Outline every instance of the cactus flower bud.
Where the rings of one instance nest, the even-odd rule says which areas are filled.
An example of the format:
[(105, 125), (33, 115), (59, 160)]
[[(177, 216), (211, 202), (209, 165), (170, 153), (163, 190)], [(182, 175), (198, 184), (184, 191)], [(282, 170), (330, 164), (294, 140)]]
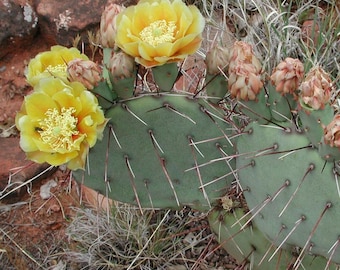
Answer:
[(230, 92), (232, 96), (237, 98), (238, 100), (242, 100), (246, 101), (251, 100), (256, 100), (258, 94), (263, 86), (261, 78), (262, 67), (259, 61), (254, 54), (251, 46), (245, 42), (237, 41), (234, 45), (231, 52), (230, 56), (229, 71), (229, 79), (228, 83)]
[(238, 100), (242, 100), (246, 101), (251, 100), (255, 100), (258, 94), (263, 86), (263, 82), (262, 82), (259, 74), (254, 66), (250, 64), (239, 62), (234, 68), (232, 72), (229, 71), (229, 79), (228, 83), (229, 85), (229, 90), (232, 96), (237, 98)]
[(206, 55), (205, 64), (206, 62), (207, 70), (208, 74), (214, 75), (220, 73), (220, 70), (227, 70), (228, 65), (229, 61), (229, 51), (226, 47), (222, 47), (222, 46), (217, 45), (213, 47), (212, 48)]
[(115, 42), (115, 38), (117, 29), (116, 24), (116, 18), (119, 13), (126, 8), (124, 7), (116, 4), (110, 3), (110, 4), (106, 6), (103, 13), (102, 13), (100, 25), (101, 41), (102, 46), (105, 47), (110, 48), (114, 48)]
[(340, 115), (338, 114), (336, 115), (335, 115), (332, 121), (325, 127), (324, 128), (324, 142), (332, 147), (335, 147), (340, 148)]
[(229, 66), (229, 70), (236, 68), (234, 67), (238, 65), (238, 62), (241, 62), (253, 65), (255, 69), (256, 73), (261, 73), (262, 69), (261, 63), (260, 62), (254, 54), (253, 50), (250, 44), (240, 41), (236, 41), (234, 44), (232, 49), (230, 53), (229, 62), (230, 60)]
[(272, 74), (270, 78), (272, 83), (276, 87), (276, 91), (282, 94), (282, 95), (289, 94), (296, 96), (295, 93), (298, 89), (303, 77), (304, 73), (304, 69), (303, 65), (300, 60), (287, 57), (284, 61), (283, 61), (274, 69)]
[(309, 71), (305, 79), (302, 83), (300, 87), (301, 91), (300, 94), (302, 102), (306, 105), (310, 107), (315, 110), (323, 109), (330, 99), (333, 86), (330, 76), (320, 67), (315, 67)]
[(72, 82), (77, 81), (83, 84), (87, 89), (91, 90), (96, 86), (97, 86), (101, 79), (101, 69), (99, 65), (89, 60), (75, 59), (69, 62), (67, 67), (68, 79)]
[(135, 71), (135, 63), (134, 58), (121, 51), (120, 52), (114, 53), (111, 58), (109, 64), (109, 69), (112, 75), (115, 80), (129, 78), (133, 76)]

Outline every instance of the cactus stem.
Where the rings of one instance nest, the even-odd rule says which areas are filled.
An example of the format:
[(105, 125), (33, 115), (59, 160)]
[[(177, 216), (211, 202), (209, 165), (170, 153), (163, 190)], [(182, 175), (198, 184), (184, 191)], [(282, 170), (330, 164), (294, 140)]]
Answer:
[(299, 184), (293, 193), (288, 201), (284, 207), (281, 211), (279, 215), (280, 218), (284, 212), (292, 201), (295, 196), (300, 188), (302, 184), (306, 178), (309, 173), (313, 170), (315, 169), (315, 165), (314, 164), (310, 164), (310, 165), (307, 169)]
[(191, 146), (191, 150), (193, 157), (195, 165), (197, 168), (196, 170), (200, 185), (199, 189), (201, 189), (204, 197), (206, 200), (210, 208), (211, 208), (211, 204), (208, 196), (204, 187), (201, 174), (199, 169), (195, 152), (195, 147), (193, 143), (192, 145), (193, 141), (192, 138), (189, 138), (189, 141)]
[(122, 147), (117, 137), (112, 125), (109, 125), (109, 129), (111, 132), (111, 133), (113, 136), (119, 148), (122, 149)]
[(142, 215), (143, 215), (143, 211), (139, 198), (136, 187), (134, 179), (135, 179), (135, 175), (132, 169), (131, 165), (129, 161), (129, 158), (126, 154), (124, 158), (125, 159), (125, 163), (129, 172), (130, 180), (130, 181), (134, 194), (137, 204)]
[(296, 267), (293, 269), (298, 269), (302, 261), (302, 255), (304, 254), (307, 247), (310, 243), (310, 241), (314, 234), (322, 219), (327, 210), (331, 208), (332, 207), (332, 203), (328, 202), (325, 206), (323, 210), (313, 228), (310, 234), (309, 235), (307, 240), (298, 257), (293, 267)]
[(268, 260), (269, 261), (271, 261), (278, 251), (280, 251), (282, 246), (283, 246), (283, 245), (287, 240), (290, 236), (297, 228), (306, 218), (305, 216), (301, 216), (300, 219), (298, 219), (295, 223), (295, 224), (288, 234), (286, 236), (279, 245), (271, 256)]
[(329, 267), (332, 261), (333, 256), (337, 248), (340, 244), (340, 237), (339, 237), (329, 250), (328, 253), (331, 253), (327, 262), (326, 266), (324, 270), (330, 269), (329, 268)]
[(132, 115), (138, 120), (146, 126), (147, 126), (149, 125), (145, 122), (133, 112), (131, 111), (127, 105), (128, 104), (123, 103), (122, 105), (123, 106), (121, 107), (127, 111)]

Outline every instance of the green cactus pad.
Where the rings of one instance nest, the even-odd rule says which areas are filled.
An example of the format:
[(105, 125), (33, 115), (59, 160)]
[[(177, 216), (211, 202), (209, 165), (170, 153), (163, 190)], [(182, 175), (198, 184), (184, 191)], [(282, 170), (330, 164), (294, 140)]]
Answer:
[(316, 110), (309, 108), (305, 105), (298, 111), (299, 117), (302, 124), (302, 128), (303, 128), (307, 136), (313, 145), (318, 146), (324, 134), (323, 130), (323, 126), (327, 126), (333, 119), (334, 115), (334, 110), (328, 103), (324, 109)]
[(257, 121), (262, 124), (268, 123), (272, 117), (271, 114), (265, 91), (263, 88), (257, 96), (257, 100), (255, 101), (251, 100), (247, 101), (238, 101), (238, 110), (252, 119), (252, 120)]
[(268, 96), (268, 101), (270, 105), (271, 114), (273, 118), (274, 121), (284, 122), (292, 118), (292, 110), (295, 110), (297, 103), (292, 94), (288, 94), (282, 95), (281, 93), (277, 92), (274, 86), (269, 82), (268, 82), (266, 86), (266, 88), (268, 92), (269, 98)]
[(106, 113), (107, 118), (111, 118), (102, 141), (98, 142), (89, 154), (89, 164), (90, 172), (75, 171), (76, 178), (79, 180), (83, 179), (85, 185), (96, 190), (112, 199), (137, 204), (142, 208), (146, 207), (161, 208), (169, 207), (176, 208), (185, 205), (202, 210), (208, 210), (225, 190), (234, 177), (231, 172), (234, 165), (234, 159), (227, 157), (234, 150), (227, 136), (230, 132), (230, 126), (222, 119), (223, 113), (220, 109), (212, 106), (203, 99), (196, 99), (186, 96), (170, 93), (144, 96), (118, 103)]
[[(210, 214), (208, 218), (209, 223), (212, 230), (217, 236), (217, 238), (221, 245), (230, 255), (234, 257), (243, 268), (241, 269), (264, 270), (280, 270), (293, 269), (291, 267), (298, 257), (297, 249), (296, 251), (293, 246), (285, 249), (280, 249), (272, 258), (271, 255), (275, 252), (276, 248), (272, 244), (258, 228), (252, 224), (243, 228), (241, 227), (247, 222), (248, 218), (243, 218), (246, 212), (242, 209), (236, 209), (232, 212), (228, 212), (223, 210), (213, 210)], [(303, 259), (301, 265), (298, 269), (318, 270), (325, 269), (328, 260), (320, 256), (306, 255)], [(335, 264), (330, 264), (328, 270), (333, 270), (337, 269)]]
[[(338, 175), (339, 171), (335, 163), (324, 161), (320, 156), (317, 149), (312, 147), (306, 136), (295, 131), (294, 127), (280, 128), (276, 126), (263, 126), (253, 123), (248, 128), (249, 134), (239, 138), (237, 145), (239, 153), (243, 153), (237, 160), (237, 167), (239, 171), (239, 180), (241, 187), (245, 190), (244, 195), (253, 215), (253, 219), (259, 229), (272, 240), (276, 239), (275, 244), (279, 246), (287, 244), (300, 247), (302, 254), (315, 254), (330, 258), (333, 262), (340, 263), (340, 247), (339, 243), (340, 227), (340, 197)], [(285, 227), (280, 236), (277, 236), (283, 226)]]
[(207, 74), (205, 79), (206, 83), (206, 88), (205, 86), (206, 91), (209, 101), (213, 103), (217, 103), (222, 99), (223, 99), (227, 92), (228, 83), (227, 82), (226, 78), (222, 75), (216, 74), (218, 75), (213, 75)]
[(159, 66), (156, 66), (152, 68), (152, 73), (155, 81), (160, 91), (164, 91), (168, 92), (172, 90), (177, 78), (178, 78), (179, 70), (176, 62), (172, 62), (174, 63), (167, 63), (163, 65)]

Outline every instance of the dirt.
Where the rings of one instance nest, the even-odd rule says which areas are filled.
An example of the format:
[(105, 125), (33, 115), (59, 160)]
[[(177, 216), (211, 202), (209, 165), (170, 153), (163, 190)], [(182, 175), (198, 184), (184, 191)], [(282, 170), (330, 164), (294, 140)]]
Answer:
[[(46, 164), (37, 165), (25, 160), (25, 156), (19, 147), (19, 140), (18, 133), (14, 125), (15, 114), (19, 110), (25, 95), (31, 91), (31, 87), (27, 83), (24, 75), (26, 67), (30, 59), (40, 52), (49, 49), (51, 45), (38, 38), (0, 60), (0, 144), (1, 148), (0, 155), (0, 198), (10, 190), (16, 189), (0, 201), (0, 262), (0, 269), (36, 269), (37, 265), (34, 261), (34, 256), (42, 253), (46, 254), (52, 252), (50, 243), (62, 243), (65, 239), (65, 229), (70, 221), (73, 213), (71, 207), (79, 206), (79, 196), (74, 182), (70, 182), (66, 171), (59, 170), (55, 172), (48, 170), (43, 176), (33, 181), (29, 180), (48, 167)], [(43, 200), (40, 195), (40, 186), (51, 179), (55, 179), (58, 183), (57, 187), (51, 189), (51, 197)], [(25, 181), (30, 183), (17, 189)], [(1, 265), (7, 261), (11, 264)]]

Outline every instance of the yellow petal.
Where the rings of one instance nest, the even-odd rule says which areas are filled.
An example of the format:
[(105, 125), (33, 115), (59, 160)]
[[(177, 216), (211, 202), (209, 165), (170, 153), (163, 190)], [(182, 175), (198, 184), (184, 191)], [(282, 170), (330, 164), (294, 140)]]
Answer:
[(48, 109), (57, 108), (58, 108), (58, 106), (55, 101), (52, 100), (49, 96), (42, 92), (33, 92), (33, 93), (25, 97), (24, 101), (26, 105), (25, 104), (26, 111), (29, 116), (34, 119), (42, 119), (45, 117), (45, 113)]
[(39, 151), (38, 151), (26, 153), (28, 159), (38, 163), (43, 163), (47, 162), (49, 164), (54, 166), (58, 166), (68, 162), (69, 161), (76, 157), (77, 157), (78, 153), (77, 151), (70, 152), (66, 154), (52, 153), (43, 152)]

